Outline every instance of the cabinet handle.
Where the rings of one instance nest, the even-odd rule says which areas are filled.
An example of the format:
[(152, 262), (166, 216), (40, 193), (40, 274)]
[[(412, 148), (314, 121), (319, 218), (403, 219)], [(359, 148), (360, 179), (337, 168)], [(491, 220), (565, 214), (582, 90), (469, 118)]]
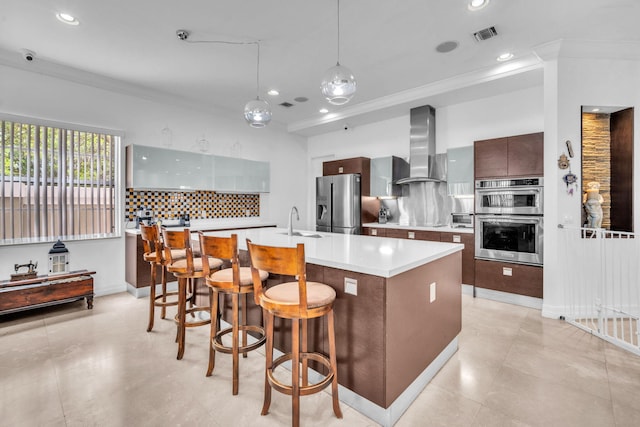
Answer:
[(377, 236), (377, 229), (372, 229), (371, 231), (371, 235), (373, 236)]
[(461, 236), (459, 235), (453, 235), (453, 243), (460, 243), (461, 241)]
[(415, 232), (409, 231), (408, 234), (408, 238), (411, 239), (415, 239)]
[(343, 172), (343, 168), (341, 165), (338, 169), (338, 173), (342, 174)]
[(512, 268), (508, 267), (503, 267), (503, 275), (506, 276), (512, 276)]

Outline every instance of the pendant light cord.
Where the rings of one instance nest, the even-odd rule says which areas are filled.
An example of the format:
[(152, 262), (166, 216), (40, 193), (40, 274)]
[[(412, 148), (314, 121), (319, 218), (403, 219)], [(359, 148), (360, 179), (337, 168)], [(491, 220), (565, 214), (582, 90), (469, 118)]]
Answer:
[(340, 59), (340, 0), (337, 0), (337, 64), (339, 67), (340, 63), (339, 61)]
[[(260, 45), (259, 41), (241, 42), (237, 41), (211, 40), (194, 40), (184, 39), (183, 42), (195, 44), (201, 43), (212, 44), (218, 44), (241, 45), (256, 45), (258, 49), (257, 58), (257, 71), (256, 75), (257, 99), (259, 99), (260, 83)], [(339, 33), (338, 38), (339, 40)]]

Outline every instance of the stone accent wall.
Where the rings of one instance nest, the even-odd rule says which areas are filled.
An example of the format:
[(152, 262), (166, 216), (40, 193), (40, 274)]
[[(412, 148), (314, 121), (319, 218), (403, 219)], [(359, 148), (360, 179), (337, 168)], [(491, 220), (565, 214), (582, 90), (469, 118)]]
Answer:
[(260, 217), (260, 194), (233, 194), (217, 193), (213, 191), (195, 191), (191, 192), (169, 191), (147, 191), (131, 189), (126, 189), (125, 219), (132, 222), (135, 218), (135, 214), (139, 207), (151, 208), (158, 219), (178, 219), (181, 214), (188, 213), (191, 219), (208, 219), (250, 217)]
[(586, 113), (582, 113), (582, 188), (583, 194), (587, 187), (587, 182), (596, 181), (600, 183), (600, 193), (604, 199), (603, 206), (603, 215), (602, 228), (610, 229), (610, 212), (611, 208), (610, 189), (610, 114)]

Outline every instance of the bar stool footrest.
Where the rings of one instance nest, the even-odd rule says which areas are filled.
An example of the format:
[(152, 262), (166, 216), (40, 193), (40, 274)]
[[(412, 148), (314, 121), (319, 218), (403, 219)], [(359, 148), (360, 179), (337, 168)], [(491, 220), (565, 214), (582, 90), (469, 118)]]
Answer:
[(163, 294), (155, 296), (155, 299), (154, 306), (158, 307), (162, 307), (173, 306), (178, 305), (178, 300), (164, 301), (159, 301), (157, 300), (164, 298), (162, 297), (178, 296), (178, 292), (176, 291), (172, 291), (174, 292), (168, 292), (165, 294)]
[[(257, 349), (265, 343), (266, 339), (265, 331), (262, 327), (254, 325), (238, 325), (238, 331), (256, 332), (260, 334), (260, 336), (255, 343), (252, 343), (245, 346), (238, 346), (238, 353), (245, 354), (250, 351)], [(232, 328), (226, 328), (216, 333), (215, 337), (212, 341), (212, 345), (215, 350), (222, 353), (231, 354), (233, 353), (233, 348), (225, 345), (222, 342), (222, 337), (225, 335), (233, 332)]]
[[(310, 395), (318, 392), (330, 385), (334, 377), (334, 372), (331, 368), (331, 364), (329, 358), (322, 354), (314, 352), (300, 352), (300, 360), (306, 359), (318, 362), (325, 366), (330, 371), (321, 381), (317, 383), (299, 387), (299, 392), (300, 396)], [(287, 361), (292, 360), (292, 353), (287, 353), (274, 360), (271, 368), (266, 371), (269, 384), (276, 390), (287, 395), (292, 395), (293, 386), (279, 382), (274, 376), (273, 373), (277, 367)]]
[[(206, 325), (211, 323), (211, 319), (203, 320), (190, 320), (186, 319), (184, 326), (187, 327), (196, 327)], [(200, 311), (210, 313), (210, 307), (193, 307), (185, 310), (185, 315), (195, 313)], [(179, 325), (179, 317), (177, 313), (174, 319), (175, 323)]]

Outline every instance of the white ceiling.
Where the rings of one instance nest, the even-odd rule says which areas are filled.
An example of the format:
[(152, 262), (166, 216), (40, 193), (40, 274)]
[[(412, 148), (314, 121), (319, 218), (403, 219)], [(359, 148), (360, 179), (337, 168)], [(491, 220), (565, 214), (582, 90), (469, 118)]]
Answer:
[[(340, 13), (341, 31), (340, 62), (354, 72), (359, 86), (355, 97), (343, 107), (330, 106), (322, 97), (318, 88), (324, 71), (335, 64), (337, 57), (337, 0), (298, 1), (294, 0), (190, 0), (185, 2), (170, 0), (3, 0), (0, 9), (0, 63), (158, 99), (163, 99), (220, 113), (241, 115), (245, 103), (256, 96), (256, 48), (252, 45), (198, 44), (179, 41), (175, 34), (178, 29), (189, 30), (191, 40), (261, 41), (261, 96), (273, 105), (273, 119), (294, 132), (311, 135), (348, 121), (369, 120), (406, 113), (409, 107), (429, 102), (436, 106), (543, 83), (541, 64), (533, 49), (558, 39), (640, 42), (640, 0), (493, 0), (481, 11), (469, 11), (466, 0), (342, 0)], [(490, 26), (497, 28), (498, 37), (477, 43), (471, 34)], [(80, 26), (61, 24), (54, 15), (61, 10), (79, 18)], [(459, 42), (459, 47), (448, 54), (436, 53), (435, 46), (450, 39)], [(497, 64), (496, 56), (510, 50), (516, 57), (509, 63)], [(20, 50), (29, 49), (37, 53), (34, 62), (25, 62)], [(281, 91), (276, 98), (265, 94), (271, 87)], [(317, 110), (327, 106), (332, 113), (323, 117)], [(285, 100), (295, 105), (289, 109), (277, 105)], [(305, 103), (294, 102), (294, 97), (308, 97)]]

